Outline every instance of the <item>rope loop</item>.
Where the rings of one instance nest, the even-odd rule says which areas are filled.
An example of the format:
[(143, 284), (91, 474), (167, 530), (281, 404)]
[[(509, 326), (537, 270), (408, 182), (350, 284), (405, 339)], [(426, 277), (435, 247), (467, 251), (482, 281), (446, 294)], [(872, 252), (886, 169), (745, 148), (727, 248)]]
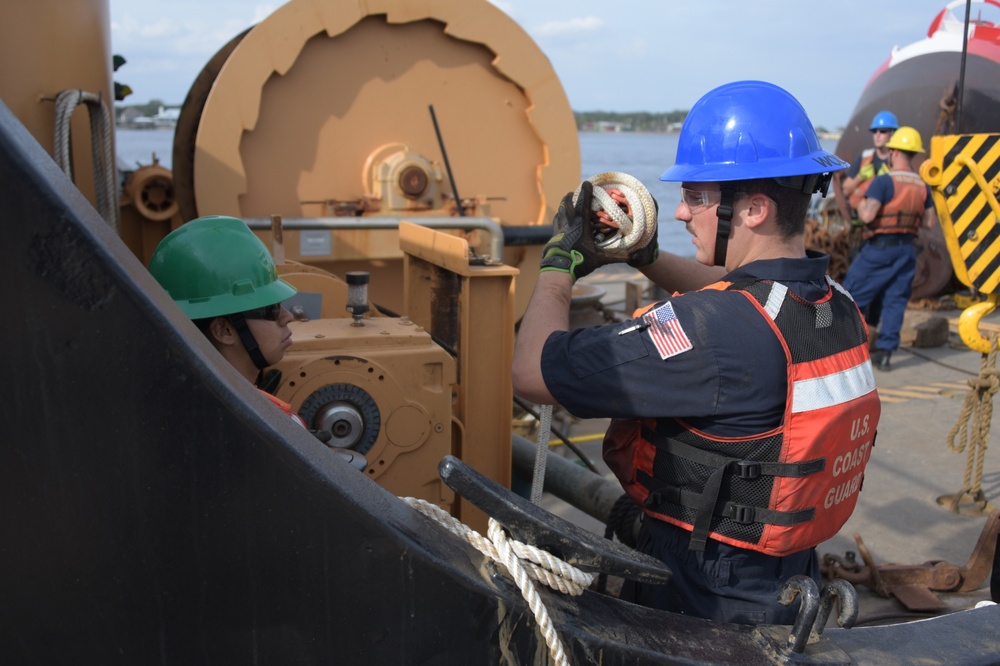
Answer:
[(112, 128), (111, 115), (102, 95), (76, 89), (68, 89), (59, 93), (56, 99), (53, 157), (61, 169), (74, 181), (71, 144), (71, 118), (75, 107), (84, 103), (88, 108), (91, 134), (91, 154), (97, 211), (116, 232), (120, 232), (119, 206), (117, 184), (117, 169), (112, 146)]
[(956, 506), (959, 498), (967, 495), (977, 502), (985, 505), (985, 498), (981, 488), (986, 448), (987, 450), (993, 410), (993, 397), (1000, 389), (1000, 371), (997, 367), (996, 362), (998, 334), (994, 333), (990, 337), (990, 353), (982, 355), (980, 372), (978, 377), (969, 380), (970, 391), (966, 395), (958, 420), (949, 433), (948, 438), (948, 449), (960, 453), (967, 450), (966, 466), (962, 490), (954, 496)]
[(545, 551), (509, 538), (503, 527), (494, 519), (489, 519), (488, 540), (436, 505), (418, 498), (404, 497), (402, 501), (446, 529), (465, 540), (491, 560), (503, 564), (520, 590), (534, 616), (549, 649), (554, 663), (558, 666), (570, 666), (565, 651), (542, 599), (533, 581), (537, 581), (566, 594), (578, 597), (592, 583), (594, 575), (583, 572)]
[[(607, 256), (618, 259), (627, 259), (631, 253), (645, 246), (652, 238), (656, 232), (657, 207), (653, 198), (646, 187), (636, 178), (623, 172), (602, 172), (587, 179), (593, 186), (592, 211), (597, 212), (604, 212), (611, 221), (609, 225), (618, 229), (610, 237), (599, 241), (597, 245)], [(624, 198), (624, 202), (618, 201), (609, 190), (617, 190)], [(574, 204), (578, 200), (581, 190), (579, 187), (574, 194)]]

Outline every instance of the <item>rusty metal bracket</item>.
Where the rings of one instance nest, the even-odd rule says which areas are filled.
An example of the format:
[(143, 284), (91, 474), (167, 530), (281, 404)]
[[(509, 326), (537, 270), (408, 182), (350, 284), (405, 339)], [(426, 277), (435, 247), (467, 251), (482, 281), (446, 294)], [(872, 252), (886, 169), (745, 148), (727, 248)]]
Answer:
[(843, 558), (833, 555), (825, 555), (821, 564), (822, 571), (827, 577), (844, 579), (855, 585), (863, 584), (879, 596), (887, 598), (894, 597), (911, 611), (938, 611), (948, 608), (935, 593), (944, 592), (967, 592), (978, 588), (990, 574), (997, 546), (997, 536), (1000, 531), (1000, 510), (994, 510), (988, 518), (966, 565), (960, 566), (942, 561), (931, 561), (915, 565), (884, 563), (878, 565), (858, 533), (853, 535), (864, 564), (858, 564), (855, 553), (849, 552)]

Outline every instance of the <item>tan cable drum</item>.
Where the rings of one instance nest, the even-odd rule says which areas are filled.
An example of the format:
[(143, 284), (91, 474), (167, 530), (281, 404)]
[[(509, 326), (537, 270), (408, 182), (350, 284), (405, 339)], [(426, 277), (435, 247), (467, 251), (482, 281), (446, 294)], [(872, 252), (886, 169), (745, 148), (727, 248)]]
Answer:
[[(433, 105), (460, 198), (488, 201), (478, 214), (514, 226), (548, 224), (563, 194), (577, 186), (581, 174), (578, 136), (571, 108), (551, 64), (527, 34), (503, 12), (484, 0), (372, 1), (292, 0), (251, 30), (234, 45), (207, 93), (198, 122), (185, 123), (186, 131), (196, 133), (193, 154), (193, 191), (197, 215), (226, 214), (244, 217), (322, 217), (332, 214), (319, 201), (358, 201), (371, 194), (371, 162), (386, 154), (415, 155), (441, 169), (440, 191), (452, 194), (428, 106)], [(329, 254), (302, 254), (298, 231), (285, 233), (286, 256), (342, 275), (346, 270), (372, 270), (372, 300), (401, 305), (401, 264), (396, 231), (333, 231)], [(515, 310), (520, 316), (534, 283), (540, 248), (508, 247), (503, 262), (524, 269), (518, 280)], [(422, 214), (377, 211), (363, 214), (415, 218)]]

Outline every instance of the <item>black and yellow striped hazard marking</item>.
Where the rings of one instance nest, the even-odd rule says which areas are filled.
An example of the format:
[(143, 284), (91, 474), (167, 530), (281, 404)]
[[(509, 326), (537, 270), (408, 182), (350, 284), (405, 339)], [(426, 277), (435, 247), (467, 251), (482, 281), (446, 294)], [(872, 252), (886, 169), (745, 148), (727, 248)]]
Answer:
[(921, 400), (941, 398), (963, 398), (970, 388), (966, 381), (951, 381), (949, 382), (935, 382), (924, 385), (916, 386), (909, 385), (886, 388), (878, 387), (878, 394), (882, 403), (903, 403), (915, 400)]
[(994, 293), (1000, 285), (1000, 208), (996, 195), (1000, 190), (1000, 134), (973, 134), (969, 135), (949, 135), (932, 137), (930, 157), (920, 167), (920, 175), (931, 186), (935, 205), (956, 275), (964, 284), (974, 287), (983, 293)]

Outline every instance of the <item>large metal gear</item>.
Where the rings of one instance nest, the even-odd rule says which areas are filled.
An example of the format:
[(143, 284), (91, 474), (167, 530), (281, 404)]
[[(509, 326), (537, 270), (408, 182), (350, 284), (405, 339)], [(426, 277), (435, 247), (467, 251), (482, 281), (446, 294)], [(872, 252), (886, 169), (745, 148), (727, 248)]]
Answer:
[(376, 402), (363, 388), (350, 384), (328, 384), (310, 395), (303, 403), (299, 412), (310, 428), (330, 432), (332, 437), (327, 444), (337, 448), (348, 448), (363, 455), (368, 453), (374, 445), (380, 431), (381, 421), (380, 413)]

